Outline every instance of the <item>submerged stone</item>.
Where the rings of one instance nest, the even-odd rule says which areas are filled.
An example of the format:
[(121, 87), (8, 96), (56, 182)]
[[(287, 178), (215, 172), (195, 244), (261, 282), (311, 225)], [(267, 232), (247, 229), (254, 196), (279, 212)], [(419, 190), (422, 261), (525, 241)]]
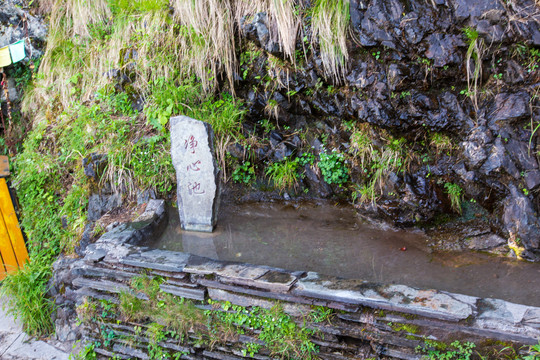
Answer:
[(216, 223), (219, 192), (218, 168), (214, 157), (213, 138), (213, 130), (209, 124), (184, 116), (170, 118), (171, 136), (171, 152), (173, 164), (176, 170), (178, 189), (177, 195), (180, 218), (183, 230), (212, 232)]

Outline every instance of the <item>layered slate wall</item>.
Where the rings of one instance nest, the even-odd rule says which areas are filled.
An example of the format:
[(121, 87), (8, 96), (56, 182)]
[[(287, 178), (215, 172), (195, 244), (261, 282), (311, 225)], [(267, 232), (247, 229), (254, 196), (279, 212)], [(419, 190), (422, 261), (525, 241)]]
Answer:
[[(99, 341), (103, 345), (95, 351), (106, 357), (116, 355), (122, 358), (147, 359), (149, 338), (144, 335), (145, 324), (120, 320), (119, 314), (106, 325), (115, 334), (105, 342), (98, 326), (78, 325), (75, 309), (89, 299), (105, 300), (111, 303), (118, 303), (118, 293), (132, 291), (129, 286), (130, 280), (142, 274), (160, 277), (164, 280), (160, 287), (163, 292), (194, 301), (200, 309), (209, 309), (207, 300), (227, 301), (238, 306), (271, 308), (277, 301), (298, 323), (317, 330), (312, 340), (320, 349), (319, 357), (325, 359), (354, 359), (375, 356), (402, 359), (415, 359), (421, 357), (414, 350), (424, 343), (424, 337), (439, 341), (467, 340), (482, 344), (488, 339), (520, 344), (536, 344), (540, 335), (540, 308), (509, 303), (501, 300), (480, 298), (432, 290), (422, 290), (401, 285), (381, 285), (358, 280), (346, 280), (300, 271), (295, 272), (263, 266), (217, 261), (184, 253), (148, 249), (138, 246), (151, 236), (166, 218), (163, 201), (151, 200), (144, 214), (133, 224), (123, 224), (105, 234), (95, 243), (88, 246), (84, 259), (61, 259), (56, 262), (53, 280), (53, 294), (59, 307), (56, 323), (59, 340), (74, 340), (80, 337), (86, 342)], [(180, 358), (193, 359), (241, 359), (243, 344), (256, 342), (256, 334), (247, 331), (222, 344), (213, 346), (197, 345), (197, 334), (192, 330), (183, 342), (165, 338), (158, 343), (163, 349), (184, 354)], [(313, 306), (321, 306), (336, 310), (331, 321), (320, 323), (303, 323)], [(129, 336), (138, 339), (137, 343), (128, 341)], [(253, 356), (261, 359), (268, 358), (263, 355)]]

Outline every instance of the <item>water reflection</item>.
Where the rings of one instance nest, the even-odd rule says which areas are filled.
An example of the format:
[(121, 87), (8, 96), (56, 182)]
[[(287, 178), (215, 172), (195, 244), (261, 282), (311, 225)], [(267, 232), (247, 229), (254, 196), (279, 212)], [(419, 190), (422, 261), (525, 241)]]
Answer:
[(493, 297), (530, 305), (540, 306), (540, 298), (536, 296), (540, 285), (540, 264), (527, 263), (475, 253), (443, 253), (431, 254), (427, 247), (427, 238), (419, 232), (384, 230), (362, 222), (351, 208), (328, 204), (305, 203), (295, 206), (278, 203), (253, 203), (249, 204), (222, 206), (217, 228), (213, 234), (181, 231), (177, 212), (171, 208), (169, 226), (161, 238), (150, 245), (150, 247), (176, 251), (182, 251), (215, 259), (245, 262), (294, 270), (316, 271), (323, 274), (387, 283), (397, 283), (426, 288), (432, 288), (484, 297)]

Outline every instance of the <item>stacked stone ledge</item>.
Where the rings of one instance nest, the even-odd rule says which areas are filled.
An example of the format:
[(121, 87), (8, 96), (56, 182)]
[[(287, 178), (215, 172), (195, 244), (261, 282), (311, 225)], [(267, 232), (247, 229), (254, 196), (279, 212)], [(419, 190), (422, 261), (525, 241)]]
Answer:
[[(355, 359), (370, 354), (399, 359), (419, 359), (415, 348), (423, 343), (422, 336), (441, 341), (460, 339), (478, 342), (489, 339), (526, 345), (536, 344), (540, 335), (540, 308), (515, 304), (495, 299), (485, 299), (433, 290), (423, 290), (401, 285), (383, 285), (357, 280), (346, 280), (303, 271), (290, 271), (264, 266), (218, 261), (183, 253), (149, 249), (139, 246), (152, 236), (152, 229), (159, 229), (166, 220), (164, 202), (152, 199), (143, 215), (132, 224), (124, 224), (103, 235), (97, 242), (88, 246), (85, 257), (77, 260), (61, 259), (55, 265), (53, 294), (65, 313), (72, 314), (56, 321), (57, 329), (76, 328), (76, 316), (73, 309), (87, 298), (118, 302), (118, 293), (129, 290), (129, 280), (142, 273), (162, 277), (161, 291), (192, 300), (207, 309), (206, 300), (228, 301), (235, 305), (269, 308), (279, 302), (285, 311), (301, 324), (313, 305), (326, 307), (338, 310), (330, 323), (306, 324), (319, 331), (312, 341), (320, 347), (319, 357), (323, 359)], [(140, 345), (131, 344), (120, 337), (113, 340), (110, 350), (96, 349), (101, 355), (106, 357), (114, 354), (128, 358), (147, 359), (146, 348), (147, 338), (134, 333), (135, 325), (144, 328), (144, 324), (126, 323), (110, 323), (111, 328), (119, 335), (136, 336)], [(172, 341), (164, 341), (161, 346), (172, 351), (185, 351), (189, 359), (242, 359), (239, 349), (242, 343), (259, 341), (247, 334), (238, 337), (236, 343), (212, 348), (180, 346)], [(85, 341), (95, 341), (98, 334), (87, 326), (77, 328), (78, 336)], [(410, 334), (403, 330), (397, 331), (389, 323), (409, 324), (418, 327), (420, 333)], [(196, 334), (190, 334), (194, 341)]]

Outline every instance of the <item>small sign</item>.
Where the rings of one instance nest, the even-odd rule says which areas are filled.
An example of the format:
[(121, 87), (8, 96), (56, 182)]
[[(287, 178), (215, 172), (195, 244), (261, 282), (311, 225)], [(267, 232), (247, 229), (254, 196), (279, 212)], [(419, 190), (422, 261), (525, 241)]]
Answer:
[(184, 116), (179, 116), (170, 118), (171, 148), (172, 161), (177, 173), (178, 205), (180, 218), (183, 229), (193, 231), (212, 232), (216, 223), (219, 200), (219, 185), (218, 168), (214, 157), (213, 134), (211, 126), (207, 123)]
[(6, 177), (10, 175), (9, 168), (9, 164), (8, 157), (6, 156), (0, 156), (0, 177)]

